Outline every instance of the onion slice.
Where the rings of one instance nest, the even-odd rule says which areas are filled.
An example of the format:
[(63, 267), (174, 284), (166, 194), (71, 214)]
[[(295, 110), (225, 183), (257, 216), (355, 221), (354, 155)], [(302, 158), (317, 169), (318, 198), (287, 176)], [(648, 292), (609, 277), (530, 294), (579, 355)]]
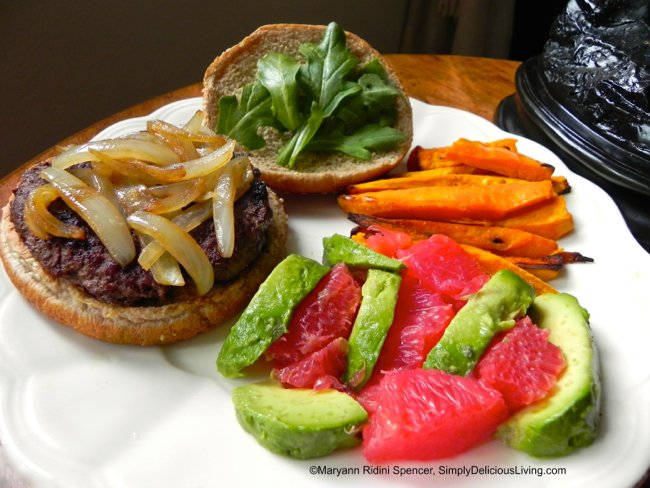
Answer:
[(129, 181), (125, 182), (120, 182), (114, 186), (115, 195), (120, 207), (125, 215), (129, 215), (137, 210), (140, 210), (153, 203), (154, 199), (150, 194), (146, 185)]
[(201, 110), (197, 110), (192, 116), (185, 124), (183, 128), (187, 131), (193, 133), (197, 133), (202, 131), (203, 127), (202, 123), (204, 116), (204, 112)]
[(108, 198), (67, 171), (53, 167), (42, 169), (41, 176), (57, 189), (65, 203), (81, 216), (92, 229), (102, 242), (115, 261), (123, 267), (130, 263), (135, 257), (136, 252), (134, 243), (128, 226), (122, 213)]
[(38, 237), (42, 239), (49, 239), (50, 236), (54, 236), (75, 239), (85, 239), (85, 231), (81, 228), (75, 225), (63, 222), (56, 218), (49, 210), (49, 205), (60, 197), (59, 191), (53, 186), (46, 184), (36, 188), (25, 201), (24, 214), (25, 222), (28, 228)]
[(178, 156), (181, 162), (198, 158), (200, 156), (193, 142), (187, 139), (181, 138), (167, 133), (157, 132), (153, 134), (174, 151)]
[(124, 176), (141, 180), (149, 184), (154, 184), (160, 182), (172, 182), (179, 181), (186, 175), (186, 170), (181, 166), (176, 165), (160, 166), (135, 159), (122, 159), (118, 160), (112, 157), (106, 152), (93, 149), (89, 149), (89, 153), (95, 157), (97, 161), (102, 163), (112, 170)]
[(221, 168), (229, 162), (233, 155), (235, 144), (234, 140), (228, 140), (227, 142), (215, 150), (206, 155), (191, 161), (169, 165), (172, 167), (181, 167), (185, 169), (185, 174), (180, 180), (188, 180), (206, 176)]
[(157, 283), (163, 285), (180, 287), (185, 285), (185, 281), (178, 262), (168, 252), (164, 252), (161, 256), (152, 266), (149, 270)]
[[(172, 222), (181, 227), (184, 231), (188, 233), (212, 216), (211, 202), (201, 202), (191, 206), (172, 219)], [(139, 264), (145, 269), (150, 269), (163, 254), (164, 250), (162, 246), (155, 241), (151, 241), (143, 248), (138, 259)]]
[(172, 136), (192, 142), (206, 143), (212, 145), (215, 147), (222, 145), (226, 142), (226, 138), (215, 133), (207, 133), (199, 131), (190, 131), (183, 128), (180, 128), (161, 120), (155, 120), (147, 122), (147, 130), (154, 133), (164, 134), (168, 136)]
[(205, 192), (205, 183), (202, 178), (174, 183), (150, 188), (149, 193), (155, 197), (161, 197), (155, 199), (149, 204), (144, 207), (144, 210), (159, 214), (164, 214), (176, 211), (185, 207), (200, 197)]
[(208, 258), (201, 248), (193, 238), (179, 226), (166, 218), (149, 212), (137, 211), (126, 219), (133, 229), (153, 238), (181, 264), (194, 281), (199, 295), (204, 295), (212, 288), (214, 281), (214, 270)]
[(227, 258), (231, 257), (234, 251), (235, 241), (235, 232), (234, 203), (236, 199), (238, 187), (242, 185), (242, 179), (248, 174), (248, 170), (250, 163), (248, 159), (244, 157), (238, 157), (232, 159), (223, 170), (216, 183), (212, 201), (214, 225), (218, 250), (222, 257)]
[(74, 165), (89, 161), (94, 161), (98, 159), (91, 151), (100, 151), (115, 159), (137, 159), (161, 165), (166, 165), (179, 162), (179, 158), (173, 150), (161, 143), (134, 137), (94, 141), (70, 148), (59, 154), (52, 159), (52, 166), (63, 170)]

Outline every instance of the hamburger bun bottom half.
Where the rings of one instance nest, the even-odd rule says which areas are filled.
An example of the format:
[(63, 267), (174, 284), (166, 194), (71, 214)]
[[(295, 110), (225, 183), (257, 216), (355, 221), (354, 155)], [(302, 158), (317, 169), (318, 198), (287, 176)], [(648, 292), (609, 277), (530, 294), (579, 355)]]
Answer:
[(183, 294), (174, 302), (158, 306), (122, 306), (99, 301), (67, 281), (55, 278), (46, 272), (24, 244), (9, 217), (9, 203), (4, 207), (0, 227), (0, 257), (9, 278), (21, 294), (45, 316), (84, 335), (110, 343), (145, 346), (168, 344), (187, 339), (212, 329), (234, 317), (246, 306), (261, 284), (272, 270), (286, 256), (287, 219), (282, 200), (269, 189), (269, 202), (272, 212), (267, 245), (245, 271), (229, 282), (216, 284), (210, 292), (200, 297), (190, 293)]

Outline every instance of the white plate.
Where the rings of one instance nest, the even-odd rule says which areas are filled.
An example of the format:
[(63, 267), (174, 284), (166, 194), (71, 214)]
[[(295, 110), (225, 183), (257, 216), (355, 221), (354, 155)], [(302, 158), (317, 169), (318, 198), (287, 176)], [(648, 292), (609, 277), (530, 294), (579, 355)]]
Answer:
[[(520, 151), (556, 166), (556, 173), (567, 176), (573, 188), (566, 201), (575, 218), (575, 232), (561, 241), (562, 247), (596, 258), (593, 264), (573, 265), (554, 283), (559, 289), (575, 294), (591, 313), (591, 324), (601, 355), (604, 385), (604, 420), (601, 435), (593, 445), (565, 458), (537, 460), (493, 441), (456, 458), (432, 463), (393, 463), (387, 475), (364, 474), (365, 463), (358, 449), (311, 461), (297, 461), (272, 455), (241, 429), (235, 418), (229, 394), (236, 381), (226, 380), (216, 373), (214, 363), (227, 326), (176, 346), (144, 348), (116, 346), (88, 339), (37, 314), (11, 285), (3, 272), (0, 277), (0, 439), (15, 462), (37, 486), (141, 488), (239, 486), (287, 487), (356, 486), (430, 486), (437, 481), (453, 487), (467, 486), (594, 487), (632, 486), (650, 465), (650, 329), (646, 320), (650, 315), (650, 258), (632, 237), (614, 203), (602, 190), (571, 172), (553, 153), (533, 142), (518, 137)], [(290, 218), (290, 250), (320, 260), (322, 237), (336, 232), (347, 233), (352, 227), (331, 196), (287, 197), (287, 208)], [(435, 107), (413, 100), (416, 145), (443, 146), (460, 137), (489, 140), (507, 135), (480, 117), (456, 109)], [(119, 122), (97, 136), (110, 137), (142, 128), (147, 118), (162, 118), (174, 123), (184, 123), (200, 105), (200, 99), (188, 99), (161, 108), (148, 117)], [(434, 474), (398, 475), (392, 470), (412, 466), (433, 468)], [(311, 474), (311, 468), (351, 468), (339, 475)], [(444, 474), (447, 467), (465, 467), (469, 476)]]

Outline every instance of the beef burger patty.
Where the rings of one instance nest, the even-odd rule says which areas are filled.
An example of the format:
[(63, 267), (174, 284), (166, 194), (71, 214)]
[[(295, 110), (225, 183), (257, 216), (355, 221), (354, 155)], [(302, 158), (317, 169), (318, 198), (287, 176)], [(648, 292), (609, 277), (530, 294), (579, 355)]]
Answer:
[[(33, 190), (44, 183), (39, 174), (46, 165), (38, 165), (25, 172), (14, 194), (10, 216), (16, 230), (31, 253), (52, 276), (65, 280), (81, 288), (94, 298), (107, 303), (132, 306), (144, 305), (149, 306), (167, 304), (181, 291), (176, 287), (161, 285), (154, 280), (150, 272), (144, 269), (135, 261), (123, 268), (115, 262), (99, 239), (82, 218), (59, 199), (50, 206), (51, 213), (63, 222), (73, 224), (85, 229), (86, 239), (72, 239), (53, 237), (44, 240), (37, 237), (29, 230), (24, 220), (23, 209), (25, 201)], [(213, 222), (210, 218), (190, 233), (204, 251), (214, 267), (215, 281), (224, 282), (231, 280), (248, 268), (268, 243), (268, 230), (272, 216), (266, 187), (257, 174), (255, 180), (247, 192), (235, 202), (235, 249), (231, 258), (222, 258), (217, 249)], [(138, 239), (133, 235), (139, 251)]]

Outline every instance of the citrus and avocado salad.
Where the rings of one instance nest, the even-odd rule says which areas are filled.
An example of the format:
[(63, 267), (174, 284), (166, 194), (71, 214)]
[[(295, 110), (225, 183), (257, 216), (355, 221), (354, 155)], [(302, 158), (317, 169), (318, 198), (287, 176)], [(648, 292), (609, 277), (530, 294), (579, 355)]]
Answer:
[(217, 371), (229, 378), (245, 377), (253, 364), (267, 364), (271, 376), (265, 380), (235, 387), (232, 398), (239, 423), (262, 445), (275, 453), (301, 459), (323, 456), (335, 450), (360, 445), (365, 458), (372, 463), (401, 460), (429, 460), (452, 457), (496, 437), (509, 446), (537, 457), (563, 456), (592, 443), (598, 434), (601, 411), (601, 384), (597, 351), (589, 327), (589, 315), (574, 296), (563, 293), (536, 294), (531, 285), (507, 269), (488, 276), (463, 248), (446, 236), (438, 235), (416, 242), (387, 230), (379, 230), (370, 246), (337, 234), (323, 239), (323, 263), (295, 254), (288, 256), (267, 279), (228, 335), (217, 357)]

